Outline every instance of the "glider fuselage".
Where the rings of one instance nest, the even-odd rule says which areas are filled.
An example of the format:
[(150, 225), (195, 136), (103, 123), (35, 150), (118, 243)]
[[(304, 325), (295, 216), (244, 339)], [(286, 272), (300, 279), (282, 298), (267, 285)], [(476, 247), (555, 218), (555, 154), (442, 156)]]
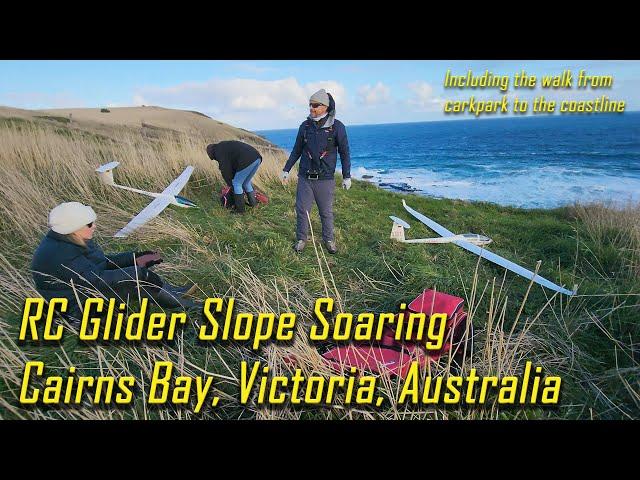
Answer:
[(184, 208), (197, 208), (196, 204), (190, 200), (184, 197), (178, 195), (174, 195), (159, 193), (148, 192), (130, 187), (119, 185), (114, 183), (112, 186), (122, 189), (135, 192), (155, 198), (160, 197), (167, 197), (171, 199), (171, 204), (177, 206)]

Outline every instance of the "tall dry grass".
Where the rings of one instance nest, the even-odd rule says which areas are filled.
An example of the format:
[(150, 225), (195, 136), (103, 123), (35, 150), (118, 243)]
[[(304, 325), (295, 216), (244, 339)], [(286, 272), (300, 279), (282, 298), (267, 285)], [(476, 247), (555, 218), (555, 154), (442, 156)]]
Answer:
[[(83, 419), (158, 418), (164, 419), (223, 418), (295, 419), (303, 417), (322, 419), (494, 419), (514, 409), (499, 405), (495, 396), (487, 404), (473, 408), (464, 405), (450, 406), (398, 405), (402, 382), (386, 374), (379, 374), (379, 393), (388, 399), (383, 408), (345, 405), (343, 396), (324, 408), (283, 406), (273, 407), (240, 404), (234, 392), (240, 382), (238, 365), (241, 360), (266, 362), (274, 374), (290, 375), (298, 367), (305, 376), (328, 376), (335, 374), (322, 359), (316, 348), (308, 339), (308, 327), (312, 323), (311, 308), (316, 298), (327, 295), (333, 298), (348, 297), (360, 290), (388, 290), (400, 286), (395, 282), (380, 282), (363, 275), (354, 278), (347, 289), (334, 283), (329, 262), (320, 254), (317, 259), (317, 270), (324, 286), (321, 292), (311, 291), (287, 277), (261, 278), (246, 264), (227, 253), (218, 245), (201, 247), (186, 259), (185, 269), (195, 268), (198, 263), (207, 262), (224, 278), (233, 276), (233, 283), (218, 285), (215, 291), (206, 285), (200, 293), (204, 296), (233, 296), (236, 301), (236, 311), (275, 313), (295, 312), (298, 320), (294, 342), (288, 345), (271, 344), (256, 353), (239, 345), (211, 343), (203, 345), (193, 340), (201, 322), (194, 318), (174, 343), (160, 345), (148, 344), (110, 348), (98, 345), (83, 346), (84, 362), (69, 360), (77, 346), (56, 346), (57, 363), (47, 365), (49, 374), (57, 373), (64, 376), (69, 366), (75, 366), (82, 375), (135, 376), (142, 387), (131, 408), (96, 408), (87, 398), (82, 405), (61, 409), (50, 409), (39, 407), (20, 407), (17, 401), (25, 363), (35, 355), (26, 352), (16, 341), (16, 329), (0, 320), (0, 377), (9, 388), (0, 398), (0, 417), (42, 419), (65, 418)], [(531, 331), (545, 311), (554, 306), (555, 296), (532, 317), (520, 318), (508, 329), (507, 307), (509, 299), (502, 283), (479, 285), (477, 271), (471, 283), (467, 286), (470, 321), (476, 326), (475, 331), (468, 330), (461, 368), (447, 355), (428, 365), (424, 376), (468, 375), (473, 367), (479, 376), (495, 375), (500, 377), (520, 375), (527, 359), (548, 370), (567, 368), (569, 359), (562, 358)], [(146, 402), (148, 383), (155, 361), (172, 361), (180, 375), (214, 377), (215, 394), (221, 397), (221, 407), (204, 410), (200, 415), (175, 406), (150, 407)], [(4, 293), (3, 306), (18, 311), (25, 297), (35, 293), (29, 278), (0, 257), (0, 288)], [(543, 343), (548, 350), (542, 353), (538, 350)], [(339, 311), (351, 311), (345, 304)], [(67, 335), (77, 333), (71, 326)]]
[[(34, 232), (44, 233), (46, 229), (46, 214), (56, 205), (64, 201), (80, 201), (96, 208), (103, 231), (113, 233), (131, 218), (130, 209), (124, 210), (118, 205), (145, 205), (146, 199), (100, 185), (95, 169), (101, 164), (116, 160), (121, 163), (114, 173), (116, 183), (161, 192), (188, 164), (195, 167), (194, 174), (184, 191), (187, 196), (192, 188), (204, 185), (219, 185), (222, 181), (216, 162), (209, 160), (204, 147), (212, 141), (193, 134), (167, 135), (149, 139), (134, 131), (118, 130), (114, 138), (92, 135), (73, 129), (65, 130), (64, 136), (56, 132), (55, 127), (33, 123), (21, 123), (0, 128), (0, 186), (0, 220), (2, 227), (1, 241), (8, 238), (23, 244), (33, 245), (40, 239)], [(254, 179), (259, 187), (265, 182), (276, 177), (285, 161), (284, 152), (260, 145), (255, 145), (263, 156), (264, 162)]]
[(578, 205), (573, 208), (575, 214), (581, 221), (584, 226), (588, 236), (600, 247), (611, 246), (619, 250), (625, 259), (625, 268), (633, 275), (640, 278), (640, 204), (629, 202), (625, 204), (596, 204)]
[[(570, 320), (562, 319), (569, 340), (578, 332), (594, 327), (603, 344), (607, 344), (615, 359), (615, 366), (595, 375), (587, 373), (579, 362), (571, 359), (576, 371), (582, 370), (584, 378), (581, 384), (587, 394), (602, 401), (604, 407), (597, 410), (592, 407), (588, 409), (589, 417), (613, 416), (617, 418), (636, 419), (640, 417), (640, 341), (638, 323), (640, 316), (640, 204), (631, 202), (623, 203), (606, 202), (572, 206), (568, 211), (580, 221), (584, 239), (580, 240), (584, 253), (582, 277), (597, 277), (602, 288), (600, 292), (578, 296), (574, 308), (578, 309)], [(606, 388), (615, 385), (613, 390), (618, 398), (625, 397), (626, 401), (622, 405)], [(574, 342), (569, 341), (564, 346), (565, 355), (570, 355)], [(598, 362), (599, 358), (589, 357), (590, 362)]]

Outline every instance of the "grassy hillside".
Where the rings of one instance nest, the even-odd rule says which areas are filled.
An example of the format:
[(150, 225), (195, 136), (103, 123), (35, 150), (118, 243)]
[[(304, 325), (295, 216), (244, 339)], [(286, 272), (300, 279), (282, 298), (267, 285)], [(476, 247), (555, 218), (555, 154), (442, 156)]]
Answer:
[[(222, 184), (216, 165), (205, 156), (206, 139), (192, 131), (162, 132), (150, 137), (135, 126), (107, 131), (71, 128), (60, 120), (15, 117), (0, 122), (0, 181), (5, 187), (0, 193), (0, 352), (0, 417), (7, 418), (544, 418), (639, 418), (638, 326), (640, 289), (640, 211), (637, 207), (615, 210), (602, 206), (576, 206), (553, 210), (524, 210), (481, 203), (431, 199), (388, 192), (357, 180), (350, 191), (336, 190), (336, 227), (338, 254), (330, 257), (317, 242), (298, 256), (291, 251), (295, 236), (295, 182), (282, 186), (276, 178), (286, 154), (256, 140), (266, 159), (256, 183), (270, 195), (270, 203), (239, 217), (221, 209), (216, 196)], [(294, 355), (306, 373), (329, 374), (314, 347), (300, 330), (294, 346), (269, 346), (256, 353), (238, 344), (200, 343), (196, 337), (197, 322), (191, 320), (179, 340), (160, 345), (85, 345), (69, 334), (59, 346), (18, 345), (16, 331), (24, 298), (35, 293), (28, 268), (30, 256), (46, 230), (46, 213), (59, 202), (77, 200), (93, 205), (98, 214), (98, 240), (106, 252), (159, 248), (166, 259), (156, 270), (177, 283), (190, 278), (201, 287), (196, 297), (235, 296), (238, 312), (293, 312), (309, 323), (315, 298), (331, 296), (343, 311), (351, 313), (396, 311), (400, 303), (412, 300), (426, 287), (464, 297), (474, 326), (474, 340), (464, 358), (463, 374), (475, 368), (479, 375), (519, 375), (528, 360), (563, 379), (561, 405), (553, 408), (517, 408), (500, 406), (494, 399), (483, 407), (397, 406), (398, 379), (382, 378), (382, 389), (387, 401), (383, 408), (350, 408), (340, 404), (324, 408), (261, 408), (239, 405), (237, 391), (240, 360), (257, 358), (268, 362), (275, 372), (288, 371), (283, 355)], [(214, 375), (223, 406), (197, 414), (172, 406), (149, 408), (140, 392), (132, 407), (117, 409), (87, 407), (62, 409), (26, 408), (16, 401), (26, 359), (42, 359), (50, 370), (63, 372), (72, 364), (87, 375), (128, 372), (146, 383), (155, 360), (172, 360), (184, 375)], [(410, 238), (434, 236), (402, 209), (401, 199), (455, 232), (476, 232), (492, 237), (491, 250), (533, 269), (541, 259), (540, 274), (557, 283), (579, 286), (578, 295), (570, 299), (528, 282), (453, 245), (410, 245), (391, 242), (389, 214), (411, 220)], [(114, 175), (119, 183), (161, 190), (188, 164), (197, 167), (183, 195), (197, 202), (199, 209), (169, 208), (134, 236), (123, 241), (110, 237), (147, 203), (145, 197), (101, 186), (92, 170), (98, 165), (116, 159), (122, 163)], [(448, 356), (430, 366), (431, 376), (446, 374), (451, 368)], [(321, 234), (316, 212), (311, 220), (316, 240)]]
[(120, 135), (133, 132), (147, 138), (156, 138), (173, 134), (174, 138), (180, 134), (187, 134), (192, 137), (203, 138), (210, 143), (224, 140), (237, 139), (269, 149), (276, 150), (275, 146), (257, 134), (218, 121), (198, 112), (169, 109), (155, 106), (144, 106), (142, 107), (122, 107), (105, 109), (97, 108), (56, 109), (36, 111), (4, 107), (0, 107), (0, 118), (10, 118), (36, 121), (54, 126), (64, 126), (67, 130), (85, 132), (115, 138)]

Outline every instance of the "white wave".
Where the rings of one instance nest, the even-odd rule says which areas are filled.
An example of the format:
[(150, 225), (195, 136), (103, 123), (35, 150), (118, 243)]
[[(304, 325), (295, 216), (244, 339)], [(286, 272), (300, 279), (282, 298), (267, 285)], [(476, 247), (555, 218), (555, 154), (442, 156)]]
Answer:
[(373, 178), (367, 179), (374, 183), (406, 184), (416, 189), (419, 194), (437, 197), (489, 202), (505, 205), (529, 208), (552, 208), (576, 202), (593, 202), (640, 201), (640, 178), (629, 176), (606, 174), (593, 168), (580, 168), (572, 166), (542, 165), (534, 165), (528, 168), (522, 168), (492, 172), (485, 171), (480, 175), (471, 177), (461, 170), (459, 177), (450, 169), (445, 171), (417, 168), (398, 170), (372, 169), (363, 167), (356, 167), (356, 176), (368, 175)]

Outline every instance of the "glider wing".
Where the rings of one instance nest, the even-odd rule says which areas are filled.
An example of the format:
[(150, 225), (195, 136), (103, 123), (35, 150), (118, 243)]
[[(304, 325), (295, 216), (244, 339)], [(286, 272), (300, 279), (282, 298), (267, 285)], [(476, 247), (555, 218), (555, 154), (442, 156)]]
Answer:
[(125, 237), (127, 236), (163, 211), (168, 205), (172, 203), (173, 197), (166, 195), (157, 197), (141, 211), (124, 227), (113, 236), (118, 237)]
[[(451, 242), (475, 254), (530, 280), (550, 289), (570, 296), (576, 293), (564, 288), (540, 276), (529, 270), (490, 251), (462, 240), (458, 240)], [(444, 227), (408, 206), (403, 199), (404, 208), (417, 219), (440, 235), (443, 236), (454, 236), (453, 233)]]
[(188, 181), (194, 169), (193, 165), (185, 168), (185, 169), (162, 193), (161, 195), (171, 195), (175, 196), (182, 190)]

